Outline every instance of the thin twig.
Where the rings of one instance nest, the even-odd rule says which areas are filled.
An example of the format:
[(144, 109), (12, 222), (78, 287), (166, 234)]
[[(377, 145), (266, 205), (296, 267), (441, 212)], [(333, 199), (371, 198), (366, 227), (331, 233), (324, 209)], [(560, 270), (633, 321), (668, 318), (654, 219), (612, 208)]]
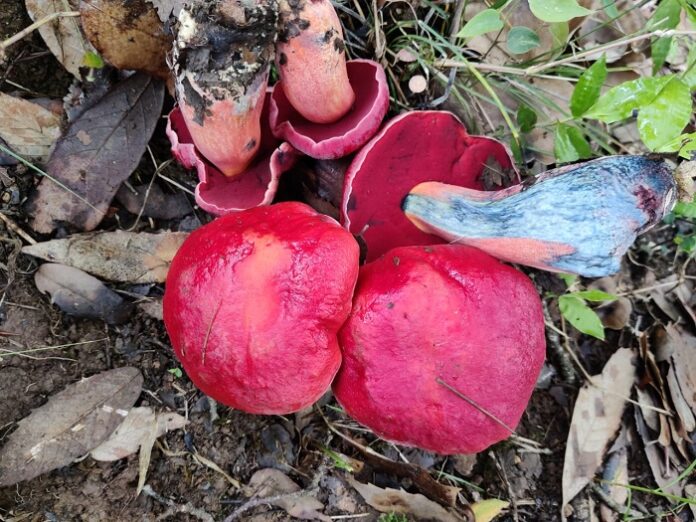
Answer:
[(164, 520), (174, 514), (179, 513), (189, 514), (194, 517), (204, 522), (214, 522), (214, 518), (204, 510), (195, 507), (189, 502), (182, 505), (177, 504), (173, 501), (160, 495), (153, 490), (149, 484), (147, 484), (142, 488), (142, 493), (144, 493), (158, 502), (171, 508), (163, 515), (158, 516), (156, 520)]
[(0, 212), (0, 219), (5, 223), (8, 228), (14, 232), (28, 243), (28, 244), (33, 245), (37, 244), (37, 241), (32, 238), (29, 234), (22, 229), (8, 216), (4, 212)]
[(0, 55), (1, 57), (5, 49), (27, 36), (40, 27), (58, 18), (65, 17), (80, 17), (80, 11), (66, 11), (64, 12), (54, 12), (38, 20), (11, 37), (1, 42), (0, 43)]

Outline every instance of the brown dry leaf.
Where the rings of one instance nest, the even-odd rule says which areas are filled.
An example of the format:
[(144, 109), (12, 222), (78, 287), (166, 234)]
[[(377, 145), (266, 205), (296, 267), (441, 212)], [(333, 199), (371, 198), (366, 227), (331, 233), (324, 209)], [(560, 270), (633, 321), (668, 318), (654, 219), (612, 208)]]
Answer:
[(183, 428), (187, 423), (186, 419), (177, 413), (161, 413), (157, 414), (148, 407), (136, 407), (129, 410), (125, 419), (111, 435), (108, 439), (90, 452), (90, 456), (95, 460), (108, 462), (121, 459), (135, 453), (148, 440), (150, 432), (154, 429), (156, 439), (171, 430)]
[(163, 23), (167, 22), (170, 16), (178, 17), (181, 10), (187, 2), (187, 0), (150, 0), (156, 9), (160, 19)]
[(123, 419), (140, 394), (144, 378), (137, 368), (126, 367), (103, 372), (73, 384), (50, 398), (47, 403), (19, 422), (17, 428), (10, 436), (0, 452), (0, 486), (7, 486), (25, 480), (29, 480), (41, 474), (69, 464), (77, 458), (86, 454), (107, 439)]
[(681, 388), (675, 376), (675, 367), (671, 366), (668, 370), (666, 379), (671, 399), (682, 427), (688, 434), (696, 430), (696, 419), (691, 409), (686, 401)]
[(466, 519), (447, 510), (439, 504), (420, 494), (414, 494), (390, 488), (381, 488), (372, 484), (361, 483), (349, 476), (348, 481), (360, 494), (368, 504), (380, 512), (391, 513), (412, 514), (417, 520), (432, 520), (440, 522), (460, 522)]
[(172, 45), (172, 37), (165, 33), (164, 26), (152, 4), (145, 0), (131, 0), (127, 2), (120, 0), (80, 0), (80, 7), (82, 26), (88, 39), (107, 61), (117, 68), (144, 71), (165, 80), (171, 75), (166, 62), (166, 56)]
[[(85, 66), (84, 61), (87, 52), (94, 52), (93, 48), (83, 36), (78, 17), (60, 17), (41, 26), (38, 30), (49, 49), (66, 69), (77, 78), (81, 78), (79, 68)], [(34, 22), (54, 13), (73, 11), (78, 7), (79, 0), (26, 0), (27, 12)]]
[(124, 184), (116, 194), (116, 198), (131, 214), (138, 215), (142, 212), (142, 216), (168, 220), (182, 217), (193, 212), (193, 208), (186, 196), (183, 192), (178, 192), (174, 194), (165, 193), (158, 184), (152, 184), (148, 194), (148, 186), (144, 184), (130, 188)]
[(162, 321), (163, 319), (163, 303), (161, 298), (157, 299), (153, 298), (147, 298), (149, 299), (138, 303), (137, 306), (140, 310), (150, 317), (157, 320)]
[[(264, 468), (254, 473), (245, 491), (246, 495), (260, 498), (271, 497), (287, 494), (300, 493), (301, 487), (279, 470), (271, 468)], [(328, 521), (332, 519), (318, 511), (325, 507), (322, 503), (308, 494), (298, 494), (274, 500), (268, 502), (284, 510), (291, 516), (299, 519)]]
[(32, 195), (27, 209), (32, 218), (30, 225), (38, 232), (49, 233), (66, 221), (83, 230), (93, 230), (103, 218), (110, 203), (121, 184), (136, 168), (160, 117), (164, 93), (163, 84), (143, 73), (137, 73), (116, 85), (109, 93), (74, 120), (63, 137), (58, 141), (47, 165), (48, 176), (42, 179), (36, 192)]
[(635, 366), (634, 355), (631, 349), (623, 348), (616, 351), (607, 362), (601, 374), (592, 378), (596, 386), (587, 384), (580, 390), (575, 406), (566, 448), (562, 480), (563, 506), (569, 503), (592, 479), (602, 462), (606, 446), (615, 435), (620, 426), (626, 400), (629, 396), (635, 379)]
[(132, 306), (94, 277), (76, 268), (58, 264), (46, 263), (41, 266), (34, 276), (36, 287), (43, 293), (48, 293), (51, 297), (51, 302), (57, 305), (64, 313), (78, 317), (96, 318), (101, 319), (110, 324), (120, 324), (126, 321), (132, 309)]
[(675, 480), (684, 469), (685, 465), (674, 449), (671, 447), (665, 447), (660, 444), (652, 437), (639, 409), (634, 409), (634, 414), (636, 421), (636, 427), (639, 435), (642, 440), (645, 453), (649, 463), (654, 479), (657, 484), (664, 492), (674, 495), (681, 495), (684, 484), (683, 482), (675, 482)]
[(5, 94), (0, 92), (0, 138), (17, 154), (28, 159), (35, 159), (43, 162), (48, 158), (51, 148), (60, 135), (60, 129), (61, 119), (59, 115), (35, 103)]
[(183, 232), (165, 232), (157, 234), (116, 231), (74, 235), (64, 239), (58, 239), (27, 246), (23, 248), (22, 252), (45, 260), (70, 266), (87, 272), (101, 278), (113, 281), (135, 283), (160, 283), (165, 281), (172, 259), (188, 235)]
[(667, 342), (673, 363), (676, 378), (684, 398), (690, 407), (692, 412), (696, 414), (696, 338), (676, 325), (669, 325), (665, 328), (667, 336)]

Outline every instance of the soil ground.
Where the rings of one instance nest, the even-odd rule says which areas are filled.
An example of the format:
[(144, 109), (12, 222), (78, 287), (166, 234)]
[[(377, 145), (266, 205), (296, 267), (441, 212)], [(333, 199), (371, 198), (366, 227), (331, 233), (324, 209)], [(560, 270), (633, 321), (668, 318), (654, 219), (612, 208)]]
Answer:
[[(32, 275), (37, 267), (35, 259), (18, 254), (21, 243), (14, 234), (0, 225), (0, 330), (13, 335), (0, 337), (2, 351), (64, 345), (52, 351), (10, 356), (0, 353), (0, 446), (17, 422), (46, 401), (49, 396), (79, 379), (110, 368), (135, 365), (145, 376), (144, 391), (138, 405), (188, 414), (190, 421), (186, 429), (166, 434), (153, 451), (147, 482), (155, 493), (180, 505), (190, 504), (221, 521), (247, 499), (227, 481), (223, 474), (193, 459), (192, 453), (200, 454), (243, 484), (260, 468), (277, 467), (303, 486), (309, 486), (320, 472), (318, 499), (326, 505), (325, 513), (338, 519), (379, 520), (379, 515), (348, 485), (345, 472), (333, 466), (321, 450), (324, 446), (362, 460), (362, 454), (332, 434), (317, 409), (303, 416), (275, 417), (250, 416), (218, 405), (214, 423), (210, 402), (183, 376), (177, 377), (169, 371), (179, 367), (161, 322), (139, 311), (126, 324), (116, 327), (64, 315), (36, 290)], [(556, 369), (559, 361), (549, 352), (548, 382), (535, 392), (517, 433), (539, 444), (536, 452), (507, 441), (475, 457), (443, 457), (402, 447), (400, 456), (393, 446), (359, 432), (349, 431), (356, 439), (397, 460), (402, 457), (429, 470), (441, 481), (462, 487), (461, 500), (468, 501), (494, 497), (516, 500), (517, 514), (512, 511), (501, 520), (559, 521), (562, 468), (570, 417), (578, 386), (567, 384)], [(51, 521), (80, 521), (199, 520), (195, 515), (176, 512), (152, 496), (135, 494), (138, 477), (138, 457), (102, 464), (88, 458), (25, 483), (0, 490), (0, 520)], [(9, 93), (21, 88), (49, 98), (62, 98), (71, 80), (44, 46), (37, 34), (13, 48), (6, 68), (0, 68), (0, 89)], [(8, 167), (1, 174), (2, 208), (21, 227), (27, 229), (21, 204), (37, 180), (22, 167)], [(581, 346), (580, 357), (592, 374), (600, 371), (609, 354), (625, 340), (620, 333), (611, 333), (607, 343), (589, 342)], [(3, 0), (0, 10), (0, 41), (31, 23), (20, 0)], [(362, 478), (378, 485), (416, 491), (413, 483), (370, 465)], [(638, 483), (651, 485), (650, 473), (641, 450), (636, 447), (631, 456), (631, 477)], [(262, 504), (239, 518), (254, 521), (287, 520), (289, 516), (279, 509)], [(560, 291), (558, 279), (537, 272), (533, 276), (542, 291)], [(330, 397), (323, 401), (322, 411), (330, 420), (347, 424), (348, 420), (327, 406), (334, 403)], [(582, 494), (576, 506), (576, 520), (584, 520), (581, 508), (591, 500)], [(154, 140), (155, 149), (167, 150), (166, 139), (160, 129)], [(630, 279), (633, 266), (623, 275)], [(174, 229), (181, 224), (166, 223)]]

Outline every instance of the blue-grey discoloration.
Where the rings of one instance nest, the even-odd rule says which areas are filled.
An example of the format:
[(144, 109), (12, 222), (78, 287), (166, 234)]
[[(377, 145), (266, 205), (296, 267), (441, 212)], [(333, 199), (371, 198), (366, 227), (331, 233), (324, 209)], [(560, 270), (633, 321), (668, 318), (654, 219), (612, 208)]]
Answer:
[[(421, 228), (451, 241), (474, 244), (480, 248), (490, 245), (501, 258), (545, 269), (579, 274), (590, 277), (600, 277), (619, 271), (621, 258), (639, 234), (659, 222), (674, 204), (677, 191), (675, 180), (666, 162), (641, 156), (613, 156), (551, 171), (517, 186), (495, 193), (484, 193), (430, 182), (415, 188), (404, 201), (403, 208), (409, 218)], [(537, 260), (530, 257), (530, 252), (515, 252), (527, 245), (548, 245), (550, 253), (564, 250), (565, 254)]]

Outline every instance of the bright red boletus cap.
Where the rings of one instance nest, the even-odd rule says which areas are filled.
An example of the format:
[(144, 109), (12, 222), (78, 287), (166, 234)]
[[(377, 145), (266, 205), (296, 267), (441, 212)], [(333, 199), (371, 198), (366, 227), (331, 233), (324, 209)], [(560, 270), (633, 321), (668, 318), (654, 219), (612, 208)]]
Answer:
[(304, 204), (291, 202), (256, 208), (222, 217), (192, 233), (176, 254), (167, 277), (164, 301), (164, 322), (175, 352), (187, 374), (198, 388), (219, 402), (250, 413), (265, 414), (287, 414), (309, 406), (328, 390), (342, 359), (336, 333), (349, 314), (352, 295), (357, 278), (359, 249), (353, 237), (332, 219), (316, 212)]
[(401, 246), (437, 244), (444, 242), (438, 237), (421, 231), (406, 218), (401, 209), (401, 203), (413, 187), (425, 181), (434, 181), (481, 190), (485, 189), (484, 174), (488, 168), (501, 171), (494, 174), (503, 178), (509, 175), (514, 183), (519, 183), (519, 178), (507, 149), (499, 141), (486, 137), (469, 135), (464, 126), (452, 113), (444, 111), (414, 111), (405, 113), (389, 121), (354, 157), (345, 175), (341, 214), (341, 223), (355, 235), (361, 236), (367, 247), (367, 261), (373, 260), (392, 248)]
[(199, 181), (195, 191), (196, 202), (206, 211), (216, 215), (221, 215), (271, 203), (276, 193), (281, 174), (293, 166), (300, 155), (292, 146), (279, 140), (273, 136), (268, 125), (268, 109), (270, 94), (267, 95), (261, 122), (261, 143), (256, 156), (249, 167), (239, 175), (232, 177), (225, 176), (201, 154), (194, 144), (190, 133), (179, 108), (175, 108), (169, 115), (166, 131), (172, 145), (172, 153), (183, 166), (196, 169)]
[(344, 360), (333, 386), (335, 396), (349, 415), (385, 439), (443, 454), (476, 453), (509, 436), (516, 427), (525, 409), (542, 366), (545, 354), (544, 322), (540, 298), (530, 280), (523, 273), (472, 247), (452, 245), (395, 248), (378, 260), (361, 268), (350, 317), (338, 334)]
[(283, 92), (282, 81), (275, 85), (270, 105), (270, 125), (273, 132), (277, 137), (286, 141), (304, 154), (317, 159), (336, 159), (347, 155), (357, 150), (371, 138), (378, 130), (389, 106), (389, 92), (385, 73), (381, 65), (371, 60), (353, 60), (346, 63), (348, 78), (355, 94), (355, 101), (352, 108), (342, 117), (331, 123), (315, 123), (306, 119), (296, 110), (292, 106)]

